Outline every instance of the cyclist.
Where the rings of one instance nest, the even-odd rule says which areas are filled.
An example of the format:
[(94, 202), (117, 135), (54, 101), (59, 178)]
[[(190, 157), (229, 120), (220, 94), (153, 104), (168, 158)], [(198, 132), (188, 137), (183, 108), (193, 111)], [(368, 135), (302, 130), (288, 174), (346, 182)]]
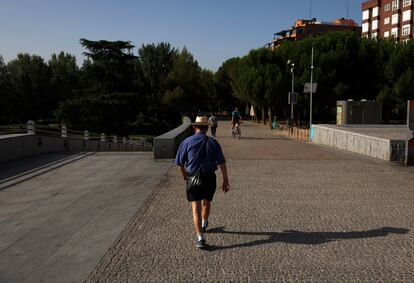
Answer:
[(241, 114), (240, 113), (238, 110), (237, 106), (232, 113), (232, 132), (236, 124), (240, 127)]

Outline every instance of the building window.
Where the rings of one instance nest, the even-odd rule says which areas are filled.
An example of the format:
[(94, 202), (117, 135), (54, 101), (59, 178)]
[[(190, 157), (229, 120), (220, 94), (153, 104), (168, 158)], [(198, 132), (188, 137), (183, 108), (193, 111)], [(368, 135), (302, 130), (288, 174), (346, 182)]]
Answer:
[(391, 4), (388, 4), (384, 5), (384, 11), (389, 11), (391, 8)]
[(403, 7), (411, 6), (412, 2), (411, 0), (403, 0)]
[(386, 17), (384, 20), (384, 23), (385, 25), (390, 24), (390, 17)]
[(399, 22), (399, 14), (396, 14), (392, 15), (391, 23), (394, 25), (394, 24), (398, 24)]
[(371, 30), (377, 30), (378, 28), (378, 20), (374, 20), (373, 22), (372, 20)]
[(411, 32), (411, 25), (404, 25), (402, 28), (402, 36), (406, 36), (410, 34)]
[(369, 23), (363, 23), (362, 28), (362, 32), (364, 33), (369, 31)]
[(379, 14), (379, 8), (378, 7), (374, 7), (372, 11), (372, 17), (377, 17)]
[(387, 32), (384, 32), (384, 38), (388, 38), (390, 36), (390, 32), (389, 31), (385, 31)]
[(397, 38), (398, 36), (398, 28), (396, 27), (397, 28), (392, 28), (391, 33), (391, 37)]
[(392, 3), (392, 10), (394, 11), (399, 9), (399, 0), (393, 0)]
[(407, 10), (403, 12), (402, 16), (402, 20), (403, 22), (405, 21), (409, 21), (411, 20), (411, 16), (412, 12), (411, 10)]
[(363, 20), (365, 20), (369, 19), (369, 10), (364, 10), (363, 13)]
[(377, 32), (373, 32), (372, 34), (371, 32), (371, 38), (376, 39), (378, 37), (378, 33)]

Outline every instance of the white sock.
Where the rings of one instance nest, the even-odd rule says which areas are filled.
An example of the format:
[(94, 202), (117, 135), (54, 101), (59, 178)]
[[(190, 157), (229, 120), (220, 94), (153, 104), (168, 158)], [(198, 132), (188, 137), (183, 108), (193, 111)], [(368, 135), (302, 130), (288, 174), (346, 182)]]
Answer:
[(197, 237), (199, 241), (202, 240), (204, 240), (204, 236), (202, 232), (200, 235), (199, 233)]
[(206, 227), (207, 225), (207, 220), (203, 219), (202, 220), (202, 227)]

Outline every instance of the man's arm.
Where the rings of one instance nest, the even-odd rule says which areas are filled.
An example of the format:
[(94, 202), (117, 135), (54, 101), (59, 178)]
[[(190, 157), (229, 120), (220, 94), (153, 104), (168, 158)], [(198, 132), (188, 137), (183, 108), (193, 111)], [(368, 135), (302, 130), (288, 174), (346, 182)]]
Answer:
[(223, 176), (223, 183), (222, 188), (225, 193), (227, 193), (230, 189), (230, 187), (227, 172), (227, 168), (225, 162), (224, 164), (220, 164), (219, 166)]
[(185, 180), (186, 182), (187, 178), (187, 174), (186, 170), (184, 166), (180, 166), (180, 170), (184, 181)]

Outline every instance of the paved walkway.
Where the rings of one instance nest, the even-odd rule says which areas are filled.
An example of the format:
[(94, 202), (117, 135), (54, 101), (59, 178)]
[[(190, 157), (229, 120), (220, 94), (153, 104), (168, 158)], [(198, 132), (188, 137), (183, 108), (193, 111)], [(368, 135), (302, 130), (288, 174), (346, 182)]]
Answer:
[(170, 169), (166, 180), (145, 208), (135, 216), (90, 276), (87, 282), (214, 282), (218, 281), (233, 282), (282, 282), (286, 281), (327, 282), (391, 281), (414, 282), (414, 169), (370, 158), (325, 147), (288, 139), (263, 127), (247, 123), (242, 126), (243, 137), (240, 141), (229, 138), (230, 130), (222, 123), (219, 128), (218, 137), (228, 161), (229, 175), (232, 189), (226, 196), (219, 190), (214, 200), (207, 238), (210, 247), (203, 252), (195, 248), (190, 206), (185, 200), (184, 185), (177, 168)]
[[(0, 183), (0, 282), (83, 282), (102, 258), (137, 211), (144, 205), (171, 165), (167, 162), (154, 162), (152, 153), (129, 153), (103, 153), (80, 155), (72, 157), (57, 155), (43, 156), (28, 159), (24, 162), (8, 163), (10, 167), (0, 166), (0, 178), (8, 178), (6, 183)], [(10, 178), (13, 174), (21, 174), (16, 178)]]

